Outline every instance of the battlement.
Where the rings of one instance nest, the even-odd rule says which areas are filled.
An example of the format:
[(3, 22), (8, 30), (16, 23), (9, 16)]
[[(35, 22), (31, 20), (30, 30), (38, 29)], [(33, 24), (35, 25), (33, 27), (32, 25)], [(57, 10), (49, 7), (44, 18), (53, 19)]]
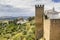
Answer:
[(35, 5), (36, 8), (44, 7), (44, 5)]

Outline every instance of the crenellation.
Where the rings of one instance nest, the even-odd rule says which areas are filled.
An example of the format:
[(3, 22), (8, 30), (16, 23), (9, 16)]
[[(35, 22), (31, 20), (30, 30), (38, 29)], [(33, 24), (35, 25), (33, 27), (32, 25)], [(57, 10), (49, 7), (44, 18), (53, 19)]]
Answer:
[(44, 5), (35, 5), (36, 8), (40, 8), (44, 7)]

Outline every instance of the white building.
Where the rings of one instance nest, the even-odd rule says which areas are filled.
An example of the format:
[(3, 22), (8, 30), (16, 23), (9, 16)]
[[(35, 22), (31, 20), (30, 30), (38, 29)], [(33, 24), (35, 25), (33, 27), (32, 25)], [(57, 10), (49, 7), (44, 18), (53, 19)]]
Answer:
[(16, 22), (18, 23), (16, 24), (23, 24), (27, 22), (27, 20), (20, 20)]

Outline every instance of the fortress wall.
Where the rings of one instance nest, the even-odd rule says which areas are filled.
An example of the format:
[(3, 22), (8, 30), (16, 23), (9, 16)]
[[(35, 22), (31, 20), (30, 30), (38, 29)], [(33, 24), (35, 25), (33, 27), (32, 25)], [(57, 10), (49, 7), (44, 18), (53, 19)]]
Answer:
[(50, 40), (60, 40), (60, 19), (51, 19), (51, 23), (50, 32)]
[(48, 20), (44, 20), (44, 36), (45, 40), (49, 40), (50, 38), (50, 19), (46, 19)]

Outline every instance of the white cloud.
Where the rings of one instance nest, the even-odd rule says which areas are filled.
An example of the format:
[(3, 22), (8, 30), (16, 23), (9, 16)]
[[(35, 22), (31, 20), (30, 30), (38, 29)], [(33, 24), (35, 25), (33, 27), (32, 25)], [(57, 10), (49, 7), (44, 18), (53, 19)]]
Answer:
[(45, 5), (45, 9), (51, 9), (53, 5), (53, 4), (52, 0), (38, 0), (40, 1), (37, 0), (36, 4), (44, 4)]
[(54, 5), (55, 8), (60, 7), (60, 4), (59, 6), (60, 3), (54, 3), (52, 0), (0, 0), (0, 3), (3, 4), (7, 4), (11, 5), (15, 7), (24, 8), (28, 8), (34, 10), (34, 4), (44, 4), (45, 5), (45, 9), (49, 9), (53, 8)]
[[(35, 4), (34, 0), (0, 0), (0, 4), (9, 5), (10, 5), (16, 8), (22, 8), (23, 10), (27, 9), (25, 10), (29, 9), (28, 10), (27, 12), (23, 12), (20, 14), (25, 15), (23, 14), (29, 15), (34, 15), (34, 3)], [(32, 14), (32, 13), (33, 13), (33, 14)]]
[(34, 6), (33, 5), (35, 4), (34, 0), (0, 0), (0, 4), (6, 4), (11, 5), (15, 7), (24, 8), (32, 9), (33, 12)]
[(25, 8), (30, 7), (32, 7), (30, 6), (34, 4), (34, 0), (0, 0), (0, 3), (5, 4), (7, 4), (18, 7), (24, 7), (22, 8), (27, 7)]
[(36, 0), (35, 4), (44, 4), (45, 6), (45, 10), (48, 10), (53, 8), (53, 7), (57, 10), (55, 11), (59, 11), (60, 9), (60, 3), (56, 3), (51, 0)]
[[(12, 5), (14, 7), (19, 8), (28, 9), (32, 16), (32, 12), (34, 15), (35, 11), (35, 7), (34, 9), (35, 6), (33, 5), (38, 4), (44, 4), (45, 6), (45, 10), (52, 9), (54, 7), (57, 9), (55, 10), (60, 10), (60, 3), (55, 3), (51, 0), (0, 0), (0, 4), (8, 5)], [(28, 11), (26, 14), (28, 15)], [(30, 15), (30, 14), (29, 13), (29, 15)]]

